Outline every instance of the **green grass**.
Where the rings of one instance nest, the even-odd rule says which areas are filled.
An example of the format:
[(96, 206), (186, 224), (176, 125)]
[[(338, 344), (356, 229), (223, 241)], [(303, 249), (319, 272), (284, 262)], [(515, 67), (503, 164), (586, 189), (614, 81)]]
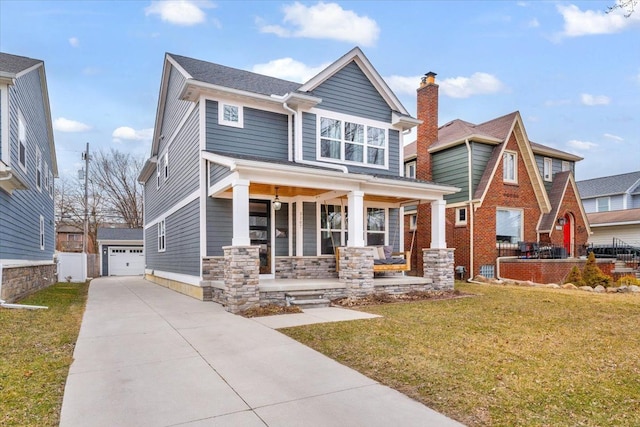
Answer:
[(463, 299), (391, 304), (361, 308), (384, 317), (380, 319), (321, 324), (281, 330), (290, 336), (384, 384), (388, 385), (463, 423), (474, 426), (639, 426), (640, 420), (640, 296), (625, 294), (591, 294), (587, 292), (456, 283), (456, 288), (477, 296)]
[(65, 384), (87, 297), (88, 284), (58, 283), (19, 302), (23, 304), (48, 306), (48, 310), (33, 310), (0, 308), (0, 426), (58, 426), (59, 418)]

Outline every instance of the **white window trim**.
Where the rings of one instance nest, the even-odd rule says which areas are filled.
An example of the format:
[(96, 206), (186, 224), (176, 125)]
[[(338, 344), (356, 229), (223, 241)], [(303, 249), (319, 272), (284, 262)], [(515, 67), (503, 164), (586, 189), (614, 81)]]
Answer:
[[(243, 128), (244, 126), (243, 122), (244, 122), (243, 112), (244, 108), (242, 105), (239, 105), (222, 101), (218, 101), (218, 123), (221, 125), (234, 127), (239, 128)], [(238, 121), (225, 120), (224, 115), (224, 106), (234, 107), (238, 109)]]
[[(405, 177), (414, 179), (416, 178), (417, 166), (417, 161), (413, 160), (414, 161), (407, 162), (405, 165)], [(410, 173), (410, 168), (413, 167), (413, 174)]]
[(417, 214), (413, 214), (409, 215), (409, 229), (412, 231), (417, 229)]
[(161, 168), (160, 161), (159, 159), (156, 163), (156, 181), (157, 187), (155, 188), (159, 189), (161, 180), (160, 178), (161, 174)]
[[(467, 225), (468, 212), (466, 207), (460, 207), (455, 209), (455, 225), (458, 226)], [(464, 220), (460, 220), (460, 214), (461, 210), (465, 212), (465, 218)]]
[[(368, 236), (371, 232), (371, 234), (384, 234), (384, 245), (389, 245), (389, 208), (380, 206), (365, 204), (364, 209), (364, 222), (365, 244), (370, 245), (368, 241)], [(381, 209), (384, 211), (385, 219), (384, 227), (384, 231), (379, 231), (375, 230), (373, 231), (369, 230), (368, 225), (368, 209)]]
[(39, 218), (40, 229), (39, 236), (40, 250), (44, 250), (45, 248), (45, 237), (44, 222), (44, 218), (41, 214)]
[[(543, 160), (543, 177), (544, 181), (551, 182), (552, 182), (553, 170), (553, 162), (551, 158), (545, 157)], [(547, 177), (547, 173), (548, 171), (548, 175)]]
[(168, 155), (168, 149), (167, 151), (163, 156), (163, 171), (164, 181), (167, 181), (169, 174)]
[(346, 246), (347, 241), (346, 236), (348, 231), (347, 226), (347, 222), (345, 212), (347, 209), (347, 204), (341, 204), (339, 200), (335, 200), (331, 201), (326, 201), (326, 205), (337, 206), (341, 208), (341, 229), (334, 229), (322, 228), (322, 215), (325, 211), (325, 203), (324, 201), (316, 203), (317, 217), (317, 255), (328, 255), (322, 253), (322, 231), (340, 232), (340, 242), (334, 242), (337, 247), (342, 246)]
[[(389, 132), (392, 128), (388, 123), (380, 122), (360, 117), (353, 116), (322, 110), (312, 111), (316, 116), (316, 160), (323, 162), (334, 163), (362, 167), (389, 170), (389, 153), (390, 147)], [(340, 159), (321, 157), (321, 118), (337, 120), (341, 121), (343, 130), (344, 130), (344, 122), (347, 122), (364, 125), (365, 129), (363, 155), (363, 162), (357, 162), (345, 160), (345, 154), (344, 139), (341, 138)], [(367, 155), (367, 127), (374, 127), (384, 130), (385, 134), (385, 146), (384, 165), (379, 165), (366, 163)], [(375, 148), (383, 148), (381, 147), (372, 147)], [(344, 131), (342, 136), (344, 137)]]
[[(609, 212), (611, 209), (611, 202), (610, 197), (606, 196), (608, 197), (600, 197), (596, 198), (595, 202), (596, 206), (596, 212)], [(600, 200), (606, 200), (607, 202), (607, 209), (605, 210), (600, 210), (599, 201)]]
[(157, 224), (158, 244), (158, 252), (165, 252), (166, 250), (166, 224), (164, 219), (160, 220)]
[[(507, 244), (503, 243), (498, 243), (497, 240), (497, 212), (501, 210), (508, 211), (516, 211), (520, 212), (521, 223), (520, 226), (520, 240), (524, 240), (524, 226), (525, 222), (524, 213), (524, 209), (519, 208), (507, 207), (501, 207), (499, 205), (496, 209), (495, 222), (496, 230), (496, 247), (501, 244), (503, 246)], [(510, 243), (516, 247), (517, 243)]]
[(53, 175), (51, 170), (50, 169), (48, 173), (49, 175), (49, 195), (53, 200), (54, 194), (54, 180)]
[[(26, 129), (26, 125), (23, 114), (20, 110), (18, 113), (18, 157), (17, 155), (19, 167), (25, 172), (27, 172), (27, 144)], [(25, 152), (24, 161), (24, 165), (20, 160), (20, 148), (21, 144), (24, 148), (24, 154)]]
[[(518, 184), (518, 156), (516, 151), (505, 150), (503, 156), (503, 181), (507, 183), (511, 183)], [(513, 163), (513, 174), (514, 178), (510, 179), (506, 177), (506, 169), (507, 171), (506, 164), (505, 160), (508, 155), (513, 155), (514, 160)]]
[[(35, 176), (36, 186), (38, 190), (38, 191), (42, 192), (43, 182), (42, 161), (42, 155), (40, 149), (36, 145), (36, 172)], [(38, 179), (38, 178), (38, 173), (40, 177), (40, 179)]]

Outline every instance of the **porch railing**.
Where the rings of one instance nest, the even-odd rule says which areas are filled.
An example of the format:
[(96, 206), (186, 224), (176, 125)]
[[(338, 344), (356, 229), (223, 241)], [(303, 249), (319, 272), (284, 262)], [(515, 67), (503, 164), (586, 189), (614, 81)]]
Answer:
[[(531, 242), (521, 241), (517, 243), (507, 243), (501, 242), (497, 243), (497, 251), (498, 257), (513, 256), (524, 259), (564, 259), (569, 256), (565, 247), (559, 245), (537, 242)], [(577, 256), (583, 255), (584, 249), (579, 247)]]
[(636, 262), (640, 261), (640, 247), (630, 245), (619, 239), (614, 237), (611, 245), (596, 245), (592, 244), (587, 247), (587, 253), (594, 252), (596, 257), (601, 258), (613, 258), (627, 262)]

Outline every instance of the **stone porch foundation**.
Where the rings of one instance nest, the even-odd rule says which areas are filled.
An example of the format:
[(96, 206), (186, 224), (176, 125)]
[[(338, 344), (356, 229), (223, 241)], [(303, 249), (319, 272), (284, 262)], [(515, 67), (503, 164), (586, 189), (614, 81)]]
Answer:
[(47, 264), (27, 265), (3, 266), (0, 273), (1, 287), (0, 299), (9, 303), (13, 303), (30, 295), (55, 283), (57, 279), (56, 264), (52, 262)]
[(339, 281), (344, 284), (346, 289), (346, 296), (355, 298), (368, 296), (374, 293), (374, 276), (373, 267), (374, 263), (372, 254), (368, 248), (360, 247), (344, 247), (340, 249), (340, 258)]
[(434, 290), (454, 290), (454, 249), (450, 248), (444, 249), (423, 249), (423, 275), (425, 279), (430, 279)]
[(228, 246), (223, 248), (224, 254), (224, 297), (226, 310), (235, 313), (243, 311), (259, 305), (259, 290), (258, 292), (260, 264), (259, 263), (259, 246)]

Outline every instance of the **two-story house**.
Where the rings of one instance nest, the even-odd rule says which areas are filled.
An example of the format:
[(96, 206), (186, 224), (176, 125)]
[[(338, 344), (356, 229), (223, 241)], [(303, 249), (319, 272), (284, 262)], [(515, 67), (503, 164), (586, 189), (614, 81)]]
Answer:
[[(501, 255), (519, 254), (526, 256), (545, 247), (556, 249), (550, 256), (563, 256), (574, 257), (583, 255), (590, 229), (573, 176), (575, 162), (582, 160), (578, 156), (532, 142), (528, 138), (521, 115), (517, 111), (480, 124), (475, 124), (456, 119), (438, 128), (438, 86), (435, 82), (435, 73), (428, 73), (423, 79), (417, 92), (417, 104), (418, 118), (423, 122), (418, 128), (417, 139), (405, 148), (405, 168), (409, 174), (415, 173), (418, 179), (444, 183), (461, 188), (461, 192), (444, 196), (447, 203), (447, 243), (455, 249), (456, 263), (460, 276), (471, 277), (480, 274), (492, 278), (496, 273), (496, 259)], [(415, 212), (408, 211), (406, 241), (420, 247), (428, 247), (431, 220), (429, 211), (418, 205)], [(502, 253), (500, 249), (514, 249)]]
[(54, 233), (54, 179), (58, 175), (45, 69), (43, 61), (0, 52), (0, 288), (0, 299), (10, 302), (55, 282), (55, 266), (53, 262), (55, 240)]
[(602, 245), (625, 244), (640, 247), (640, 171), (579, 181), (577, 184), (593, 233), (588, 241), (595, 245)]
[[(282, 279), (335, 278), (332, 288), (373, 290), (372, 254), (364, 250), (366, 246), (388, 246), (397, 252), (405, 249), (402, 223), (404, 204), (420, 202), (429, 206), (434, 222), (429, 249), (444, 250), (442, 256), (452, 256), (446, 249), (444, 217), (445, 205), (444, 196), (458, 191), (454, 187), (404, 178), (402, 132), (418, 125), (358, 47), (353, 49), (304, 84), (296, 83), (173, 54), (165, 56), (151, 157), (138, 178), (144, 185), (146, 278), (201, 299), (212, 299), (225, 303), (230, 311), (256, 304), (270, 282), (275, 290)], [(336, 262), (337, 247), (342, 248)]]

